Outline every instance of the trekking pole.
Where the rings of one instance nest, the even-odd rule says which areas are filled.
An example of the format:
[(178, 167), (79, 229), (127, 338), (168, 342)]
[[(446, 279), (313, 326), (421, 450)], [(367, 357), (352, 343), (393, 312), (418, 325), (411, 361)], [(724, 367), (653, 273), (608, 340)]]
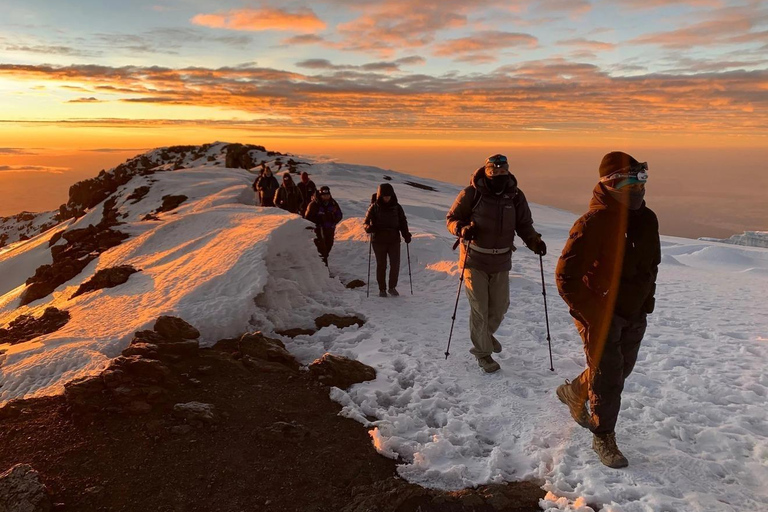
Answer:
[(540, 253), (540, 261), (542, 284), (542, 293), (544, 298), (545, 314), (546, 323), (547, 329), (547, 339), (549, 347), (550, 365), (550, 370), (554, 372), (553, 362), (550, 331), (548, 317), (548, 313), (546, 295), (546, 290), (544, 281), (543, 262), (543, 257)]
[(370, 233), (369, 235), (369, 246), (368, 267), (367, 289), (367, 295), (365, 296), (369, 297), (370, 285), (371, 262), (372, 241), (372, 237)]
[(450, 346), (457, 310), (462, 284), (464, 279), (464, 275), (467, 257), (469, 252), (469, 242), (465, 246), (465, 253), (464, 258), (462, 264), (459, 285), (458, 287), (455, 305), (453, 313), (451, 327), (449, 336), (448, 345), (445, 354), (446, 360), (448, 359)]
[(406, 244), (409, 274), (410, 288), (411, 293), (413, 296), (413, 287), (412, 283), (411, 266), (409, 248), (409, 243)]

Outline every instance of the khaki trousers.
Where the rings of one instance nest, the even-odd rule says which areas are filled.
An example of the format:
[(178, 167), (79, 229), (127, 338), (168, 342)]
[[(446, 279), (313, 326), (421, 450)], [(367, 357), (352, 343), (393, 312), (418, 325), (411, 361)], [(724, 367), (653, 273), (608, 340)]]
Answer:
[(478, 358), (484, 357), (492, 354), (495, 339), (493, 335), (499, 327), (509, 306), (509, 272), (505, 271), (490, 274), (477, 269), (465, 268), (466, 293), (471, 307), (470, 322), (470, 336), (474, 347), (469, 351)]

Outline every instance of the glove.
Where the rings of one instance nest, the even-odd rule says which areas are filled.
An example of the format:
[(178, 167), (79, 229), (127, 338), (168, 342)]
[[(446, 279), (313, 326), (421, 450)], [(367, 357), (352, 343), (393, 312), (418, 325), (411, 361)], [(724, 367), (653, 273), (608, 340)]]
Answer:
[(364, 230), (367, 233), (371, 234), (375, 232), (373, 225), (365, 225)]
[(403, 238), (406, 244), (410, 244), (410, 243), (412, 239), (412, 235), (411, 233), (407, 233), (403, 235)]
[(467, 241), (470, 241), (475, 239), (477, 235), (477, 228), (474, 223), (461, 228), (460, 235), (461, 238)]
[(532, 245), (531, 250), (536, 254), (541, 256), (545, 256), (547, 252), (547, 248), (545, 242), (539, 236)]
[(652, 314), (655, 308), (655, 299), (653, 296), (649, 297), (648, 297), (642, 307), (642, 312), (646, 314)]

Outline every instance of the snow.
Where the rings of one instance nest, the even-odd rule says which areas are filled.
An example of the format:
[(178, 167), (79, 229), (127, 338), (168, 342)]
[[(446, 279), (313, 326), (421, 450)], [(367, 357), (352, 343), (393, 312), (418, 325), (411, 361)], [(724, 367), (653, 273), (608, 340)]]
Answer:
[[(48, 233), (0, 256), (0, 326), (22, 313), (39, 315), (50, 305), (69, 310), (73, 319), (60, 331), (8, 348), (0, 363), (0, 403), (13, 398), (60, 393), (66, 380), (99, 371), (128, 344), (134, 331), (146, 328), (161, 314), (179, 315), (201, 330), (203, 346), (257, 328), (272, 336), (277, 329), (313, 326), (313, 319), (321, 313), (356, 314), (366, 319), (364, 327), (324, 328), (313, 335), (281, 339), (304, 364), (329, 351), (359, 360), (377, 369), (377, 379), (330, 394), (343, 407), (342, 414), (363, 423), (380, 454), (400, 460), (399, 474), (408, 480), (433, 488), (454, 489), (496, 482), (538, 478), (549, 495), (541, 502), (543, 510), (629, 512), (674, 510), (697, 511), (768, 510), (768, 378), (764, 370), (768, 356), (768, 250), (663, 236), (656, 311), (651, 317), (635, 371), (626, 381), (616, 439), (630, 460), (629, 468), (614, 471), (601, 465), (592, 451), (590, 433), (576, 425), (553, 392), (563, 379), (575, 377), (585, 366), (581, 342), (553, 282), (554, 267), (575, 215), (532, 204), (533, 217), (549, 248), (544, 264), (555, 372), (550, 372), (538, 258), (520, 244), (510, 273), (511, 307), (497, 335), (504, 348), (498, 358), (503, 370), (491, 375), (483, 374), (469, 353), (468, 305), (462, 290), (449, 358), (444, 357), (460, 271), (443, 218), (460, 187), (370, 167), (316, 161), (308, 170), (318, 186), (328, 185), (345, 213), (330, 260), (332, 279), (317, 256), (308, 222), (277, 210), (253, 207), (252, 173), (206, 162), (208, 154), (216, 156), (216, 145), (187, 169), (135, 178), (118, 192), (121, 199), (143, 184), (153, 188), (139, 204), (118, 200), (119, 211), (128, 215), (120, 229), (132, 237), (108, 251), (50, 297), (16, 309), (24, 280), (46, 256)], [(371, 194), (386, 175), (391, 178), (415, 236), (410, 248), (414, 295), (410, 295), (404, 244), (398, 298), (366, 297), (366, 288), (346, 291), (341, 282), (367, 278), (369, 244), (361, 225)], [(141, 270), (122, 286), (69, 299), (76, 288), (101, 268), (128, 263)], [(174, 211), (160, 214), (160, 221), (139, 221), (169, 194), (185, 194), (190, 198)], [(77, 224), (97, 222), (102, 212), (99, 205)], [(437, 193), (403, 185), (410, 180), (437, 188)]]
[(744, 233), (732, 236), (727, 239), (701, 238), (703, 240), (721, 242), (723, 243), (739, 245), (755, 247), (768, 248), (768, 231), (745, 231)]

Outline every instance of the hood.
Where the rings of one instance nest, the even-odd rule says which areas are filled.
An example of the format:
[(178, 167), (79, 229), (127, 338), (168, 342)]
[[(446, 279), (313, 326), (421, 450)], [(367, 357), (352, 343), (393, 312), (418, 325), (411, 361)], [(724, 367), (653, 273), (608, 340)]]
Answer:
[(377, 197), (376, 202), (380, 205), (384, 205), (382, 198), (382, 196), (386, 195), (390, 195), (392, 198), (388, 204), (391, 205), (398, 204), (398, 199), (391, 184), (387, 183), (384, 183), (379, 185), (377, 192)]
[(629, 210), (611, 196), (603, 183), (598, 182), (593, 191), (593, 196), (590, 201), (589, 208), (591, 210), (600, 210), (621, 211), (625, 210), (630, 211), (638, 211), (646, 207), (645, 201), (642, 202), (642, 206), (637, 210)]
[(309, 178), (309, 176), (307, 172), (302, 172), (301, 175), (301, 181), (306, 184), (307, 183), (310, 181)]
[[(485, 179), (485, 168), (482, 167), (475, 171), (470, 180), (470, 185), (482, 193), (487, 194), (494, 194), (487, 185)], [(515, 176), (510, 173), (510, 178), (506, 188), (504, 191), (509, 194), (516, 194), (518, 189), (518, 183)]]
[(295, 186), (293, 179), (290, 174), (286, 172), (287, 173), (284, 173), (281, 179), (281, 184), (290, 187)]

